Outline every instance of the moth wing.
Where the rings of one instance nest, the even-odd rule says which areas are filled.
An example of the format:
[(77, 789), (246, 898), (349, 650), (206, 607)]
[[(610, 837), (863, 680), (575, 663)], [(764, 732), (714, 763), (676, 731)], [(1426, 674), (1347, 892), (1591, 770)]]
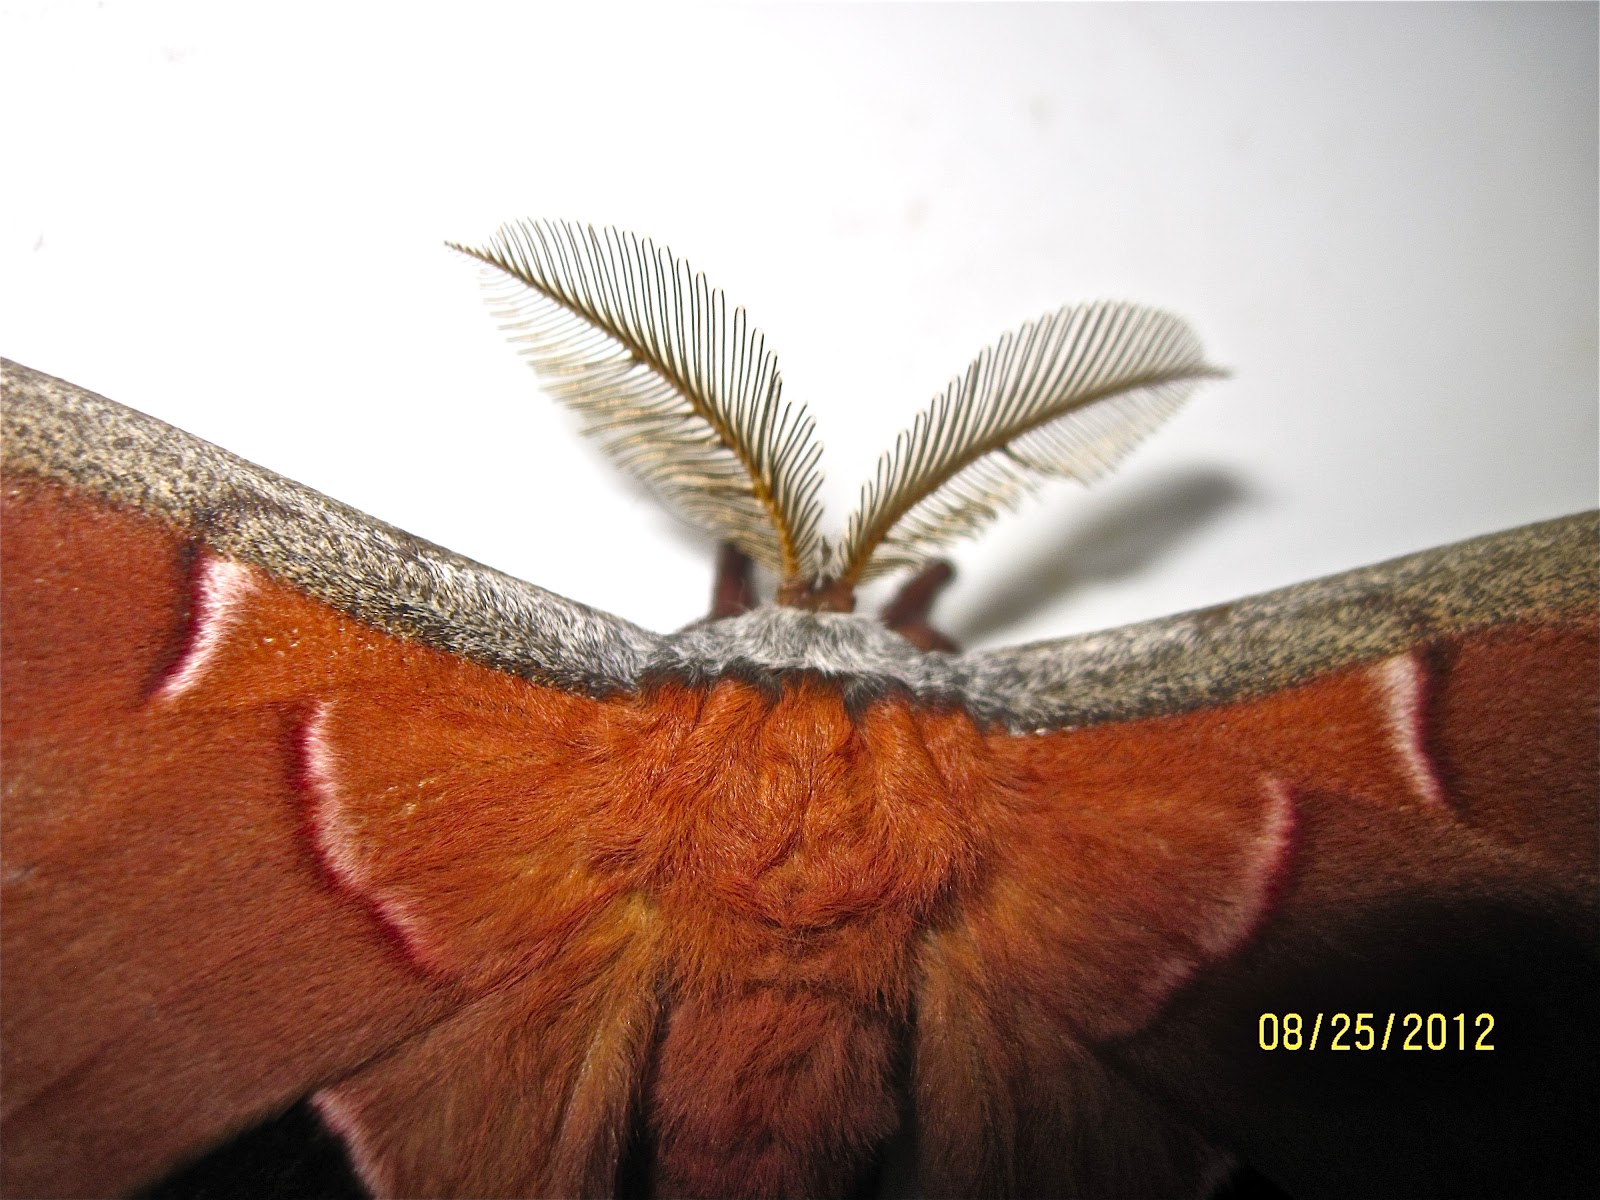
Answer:
[[(411, 1194), (491, 1191), (462, 1176), (482, 1150), (502, 1189), (590, 1190), (616, 1163), (629, 1094), (628, 1064), (642, 1054), (651, 1016), (638, 979), (650, 970), (635, 911), (586, 876), (574, 853), (575, 823), (550, 810), (544, 856), (496, 857), (486, 849), (566, 736), (602, 736), (606, 697), (630, 688), (654, 636), (421, 542), (151, 419), (42, 374), (4, 363), (3, 858), (4, 1194), (78, 1196), (123, 1193), (244, 1125), (321, 1089), (323, 1111), (347, 1136), (370, 1183)], [(552, 1152), (538, 1180), (496, 1162), (483, 1145), (499, 1114)], [(556, 1091), (501, 1114), (497, 1108), (535, 1075)], [(502, 1139), (526, 1160), (529, 1143)]]
[(1173, 1194), (1204, 1187), (1237, 1156), (1298, 1196), (1572, 1194), (1599, 1174), (1589, 1136), (1597, 1114), (1596, 806), (1597, 752), (1596, 518), (1592, 514), (1509, 532), (1202, 612), (1077, 639), (967, 656), (963, 662), (1000, 723), (988, 746), (1013, 798), (995, 813), (993, 883), (925, 945), (913, 1071), (926, 1183), (934, 1192), (971, 1190), (996, 1177), (1018, 1193)]

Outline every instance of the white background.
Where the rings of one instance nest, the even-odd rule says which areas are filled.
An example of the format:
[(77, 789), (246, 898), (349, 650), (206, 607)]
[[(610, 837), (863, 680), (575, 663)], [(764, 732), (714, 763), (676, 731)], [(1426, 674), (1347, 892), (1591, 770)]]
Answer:
[(441, 243), (484, 240), (502, 219), (554, 215), (620, 225), (669, 244), (747, 308), (779, 353), (788, 398), (808, 403), (826, 447), (831, 526), (839, 530), (880, 449), (987, 340), (1069, 299), (1131, 298), (1185, 313), (1234, 379), (1211, 387), (1095, 490), (1063, 484), (956, 555), (962, 574), (940, 616), (969, 645), (1028, 640), (1197, 606), (1596, 504), (1596, 11), (1595, 5), (630, 7), (156, 4), (6, 4), (0, 38), (5, 171), (0, 193), (0, 353), (112, 396), (462, 553), (658, 629), (704, 613), (713, 548), (623, 481), (544, 396), (484, 312), (475, 271)]

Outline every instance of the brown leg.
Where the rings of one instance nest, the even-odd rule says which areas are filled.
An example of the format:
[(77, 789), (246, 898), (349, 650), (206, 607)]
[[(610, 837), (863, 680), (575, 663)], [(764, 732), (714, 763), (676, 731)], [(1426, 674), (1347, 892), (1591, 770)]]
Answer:
[(954, 570), (949, 562), (941, 560), (929, 564), (905, 583), (896, 596), (882, 611), (880, 618), (885, 625), (923, 650), (954, 652), (959, 649), (955, 642), (934, 628), (930, 622), (931, 609), (938, 595), (954, 578)]
[(758, 602), (752, 579), (752, 562), (745, 554), (730, 543), (723, 543), (719, 548), (710, 619), (718, 619), (735, 616), (756, 607)]

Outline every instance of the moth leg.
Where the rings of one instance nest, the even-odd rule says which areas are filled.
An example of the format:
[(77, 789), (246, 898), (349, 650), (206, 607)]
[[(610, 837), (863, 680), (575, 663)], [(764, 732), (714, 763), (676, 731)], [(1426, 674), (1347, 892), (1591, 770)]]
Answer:
[(758, 602), (752, 578), (753, 566), (751, 559), (731, 543), (722, 543), (719, 547), (710, 618), (715, 620), (739, 615), (757, 606)]
[(880, 613), (882, 623), (924, 651), (958, 652), (959, 647), (953, 640), (935, 628), (930, 621), (932, 607), (939, 594), (954, 578), (954, 568), (948, 561), (939, 560), (929, 564), (905, 583), (892, 601)]

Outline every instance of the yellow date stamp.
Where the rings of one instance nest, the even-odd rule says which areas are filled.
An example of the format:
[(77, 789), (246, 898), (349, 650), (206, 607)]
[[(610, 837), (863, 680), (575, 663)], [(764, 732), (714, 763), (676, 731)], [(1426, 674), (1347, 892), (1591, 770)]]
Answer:
[(1258, 1045), (1262, 1051), (1391, 1051), (1494, 1051), (1492, 1037), (1495, 1021), (1491, 1013), (1391, 1013), (1345, 1012), (1303, 1014), (1263, 1012), (1258, 1019)]

